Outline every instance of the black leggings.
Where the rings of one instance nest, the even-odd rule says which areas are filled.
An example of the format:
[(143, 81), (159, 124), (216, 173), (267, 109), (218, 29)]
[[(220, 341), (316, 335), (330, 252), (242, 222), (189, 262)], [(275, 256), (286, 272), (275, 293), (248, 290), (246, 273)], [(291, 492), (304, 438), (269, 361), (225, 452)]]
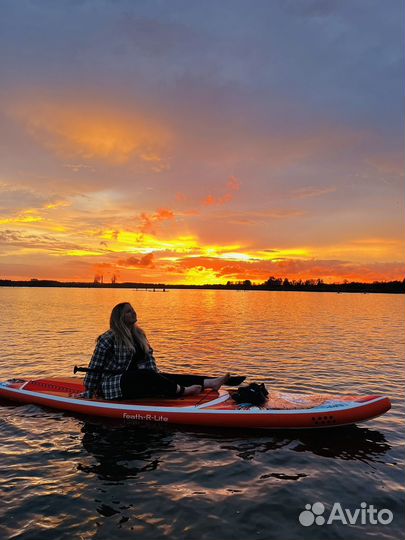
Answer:
[(206, 377), (195, 375), (184, 375), (156, 372), (152, 370), (141, 369), (139, 370), (129, 370), (122, 374), (120, 382), (122, 397), (125, 399), (132, 399), (142, 397), (150, 397), (161, 396), (171, 398), (182, 394), (177, 394), (177, 385), (184, 387), (192, 385), (202, 385)]

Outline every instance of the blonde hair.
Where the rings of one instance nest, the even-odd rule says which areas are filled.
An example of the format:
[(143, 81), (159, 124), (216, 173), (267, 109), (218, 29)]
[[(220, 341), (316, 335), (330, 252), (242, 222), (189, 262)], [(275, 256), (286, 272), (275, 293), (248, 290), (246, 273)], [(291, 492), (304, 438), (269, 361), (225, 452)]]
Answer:
[(146, 356), (150, 349), (150, 346), (144, 331), (136, 324), (131, 328), (126, 325), (124, 321), (124, 310), (126, 306), (131, 305), (129, 302), (124, 302), (116, 305), (112, 310), (110, 318), (110, 328), (113, 333), (118, 344), (132, 351), (139, 350)]

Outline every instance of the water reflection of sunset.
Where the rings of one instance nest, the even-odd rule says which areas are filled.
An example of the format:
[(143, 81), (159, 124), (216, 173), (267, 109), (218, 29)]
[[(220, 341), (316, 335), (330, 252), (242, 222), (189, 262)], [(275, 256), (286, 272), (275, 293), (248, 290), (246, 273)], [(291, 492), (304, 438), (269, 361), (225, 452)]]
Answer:
[[(225, 371), (246, 376), (248, 382), (263, 382), (270, 392), (357, 394), (386, 394), (394, 400), (391, 412), (362, 425), (326, 430), (253, 431), (188, 428), (160, 423), (149, 425), (99, 419), (45, 408), (2, 403), (2, 448), (0, 463), (5, 473), (1, 486), (5, 501), (1, 525), (4, 538), (119, 538), (123, 540), (185, 537), (215, 539), (219, 530), (227, 531), (227, 538), (289, 539), (297, 526), (297, 515), (311, 492), (315, 500), (354, 501), (353, 497), (363, 500), (365, 482), (370, 501), (387, 501), (397, 517), (403, 512), (402, 498), (393, 496), (403, 492), (404, 297), (400, 295), (335, 294), (283, 292), (249, 293), (233, 290), (172, 290), (167, 294), (128, 289), (2, 287), (1, 292), (4, 317), (0, 317), (2, 379), (71, 377), (75, 362), (85, 365), (92, 355), (96, 337), (107, 327), (112, 306), (120, 301), (130, 301), (137, 310), (139, 321), (154, 349), (159, 369), (165, 372), (220, 373)], [(402, 522), (394, 519), (391, 538), (400, 538), (403, 530)], [(282, 522), (286, 536), (270, 535), (275, 523)], [(312, 528), (311, 539), (324, 539), (323, 527)], [(278, 505), (269, 504), (269, 492)]]

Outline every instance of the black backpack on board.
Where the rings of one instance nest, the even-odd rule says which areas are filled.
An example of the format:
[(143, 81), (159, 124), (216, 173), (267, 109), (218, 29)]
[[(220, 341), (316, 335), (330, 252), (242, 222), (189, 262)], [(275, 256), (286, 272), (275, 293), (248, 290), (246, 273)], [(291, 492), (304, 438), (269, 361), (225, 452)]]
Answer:
[(239, 387), (237, 391), (231, 395), (235, 402), (239, 404), (247, 404), (262, 407), (266, 402), (269, 394), (263, 383), (251, 383), (250, 385), (244, 386)]

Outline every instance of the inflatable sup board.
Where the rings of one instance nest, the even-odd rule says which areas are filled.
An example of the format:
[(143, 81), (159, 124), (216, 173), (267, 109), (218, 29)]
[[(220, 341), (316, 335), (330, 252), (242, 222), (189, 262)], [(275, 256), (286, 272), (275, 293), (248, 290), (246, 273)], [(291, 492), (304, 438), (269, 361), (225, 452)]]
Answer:
[(32, 380), (13, 379), (0, 383), (0, 398), (20, 403), (37, 405), (74, 413), (119, 419), (135, 423), (160, 423), (227, 428), (256, 429), (287, 429), (320, 428), (347, 425), (369, 420), (385, 413), (392, 407), (388, 397), (375, 395), (361, 396), (336, 396), (328, 394), (302, 394), (282, 392), (270, 389), (267, 403), (261, 408), (247, 404), (237, 404), (232, 398), (232, 393), (236, 391), (231, 389), (215, 391), (207, 389), (202, 394), (174, 399), (156, 398), (142, 398), (135, 401), (109, 401), (101, 399), (88, 399), (76, 396), (84, 390), (82, 379), (73, 377), (47, 378)]

